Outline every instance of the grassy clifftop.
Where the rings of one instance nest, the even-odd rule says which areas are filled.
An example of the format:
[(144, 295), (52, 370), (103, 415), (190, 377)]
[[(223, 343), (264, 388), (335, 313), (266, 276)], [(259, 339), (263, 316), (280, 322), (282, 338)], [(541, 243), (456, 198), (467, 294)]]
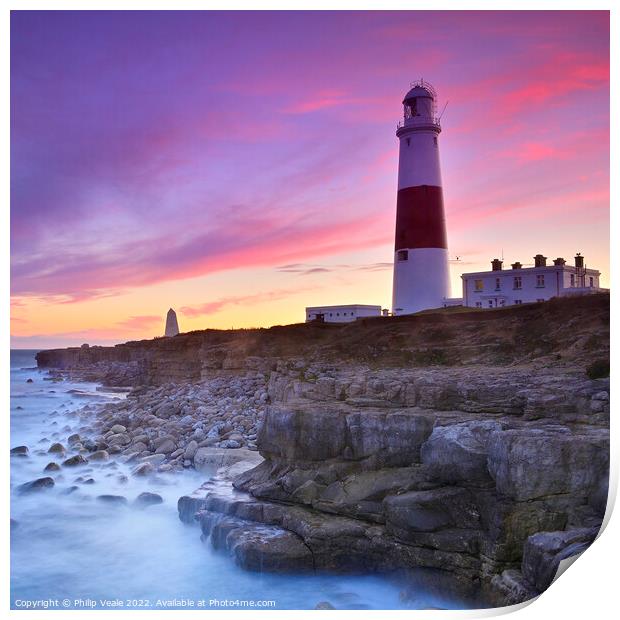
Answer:
[(243, 367), (249, 358), (302, 358), (336, 364), (363, 364), (373, 367), (393, 367), (536, 364), (541, 365), (577, 365), (585, 368), (594, 363), (609, 364), (609, 293), (581, 297), (556, 299), (543, 303), (492, 310), (444, 309), (400, 317), (376, 317), (341, 325), (312, 323), (239, 330), (204, 330), (185, 333), (174, 337), (130, 342), (110, 347), (71, 348), (42, 351), (37, 356), (39, 367), (82, 368), (108, 362), (135, 363), (144, 368), (172, 368), (177, 378), (196, 379), (204, 369), (231, 369)]

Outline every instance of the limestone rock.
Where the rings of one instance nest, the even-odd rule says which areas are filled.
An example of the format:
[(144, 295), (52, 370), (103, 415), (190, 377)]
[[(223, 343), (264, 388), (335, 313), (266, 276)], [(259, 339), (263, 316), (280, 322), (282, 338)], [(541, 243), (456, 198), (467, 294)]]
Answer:
[(488, 449), (489, 438), (491, 433), (500, 431), (502, 427), (498, 422), (485, 420), (435, 427), (429, 439), (422, 445), (421, 452), (422, 463), (427, 466), (430, 476), (446, 483), (485, 481), (490, 480), (490, 475), (487, 467)]
[(587, 528), (556, 532), (543, 532), (532, 535), (528, 538), (524, 547), (522, 570), (523, 575), (541, 592), (548, 588), (551, 584), (557, 572), (559, 565), (562, 560), (581, 553), (592, 543), (598, 532), (598, 528)]
[(334, 406), (330, 408), (294, 404), (286, 407), (274, 406), (267, 408), (265, 419), (258, 436), (258, 447), (263, 456), (294, 460), (320, 461), (338, 457), (353, 460), (372, 458), (378, 466), (405, 466), (419, 461), (420, 447), (432, 432), (433, 418), (419, 413), (403, 412), (353, 412), (345, 407)]
[(214, 525), (211, 531), (211, 542), (215, 549), (227, 549), (232, 555), (239, 566), (247, 570), (262, 572), (312, 571), (314, 567), (312, 553), (299, 536), (284, 530), (262, 526), (230, 518), (220, 520)]
[(498, 606), (518, 604), (537, 597), (540, 593), (526, 580), (520, 570), (504, 570), (502, 573), (494, 576), (491, 581), (491, 586), (495, 589), (498, 600)]
[(205, 447), (198, 448), (194, 456), (194, 465), (197, 470), (203, 472), (213, 472), (220, 468), (230, 466), (242, 461), (248, 462), (248, 466), (258, 465), (263, 459), (259, 454), (242, 448), (234, 449)]
[(426, 491), (414, 491), (398, 495), (388, 496), (385, 501), (386, 511), (386, 521), (389, 529), (402, 538), (406, 540), (410, 531), (431, 532), (448, 527), (473, 528), (479, 526), (479, 514), (467, 490), (456, 487), (445, 487)]
[(606, 477), (609, 467), (609, 434), (577, 435), (564, 426), (550, 429), (521, 429), (493, 432), (489, 440), (488, 469), (495, 481), (498, 492), (519, 501), (525, 501), (544, 496), (563, 493), (587, 497), (595, 491), (601, 479)]

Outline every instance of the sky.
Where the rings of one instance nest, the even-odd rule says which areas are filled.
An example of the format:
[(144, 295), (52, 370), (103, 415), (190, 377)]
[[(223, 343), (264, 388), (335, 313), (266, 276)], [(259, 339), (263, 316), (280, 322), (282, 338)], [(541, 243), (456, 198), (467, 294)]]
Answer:
[(167, 308), (176, 308), (181, 330), (269, 326), (303, 321), (305, 305), (361, 303), (390, 307), (398, 154), (395, 131), (409, 83), (421, 77), (435, 85), (443, 112), (440, 148), (453, 296), (461, 296), (460, 273), (489, 269), (492, 257), (532, 264), (534, 254), (571, 259), (577, 251), (585, 255), (587, 266), (601, 270), (601, 286), (609, 286), (609, 15), (604, 11), (512, 12), (75, 12), (13, 11), (11, 19), (11, 346), (29, 348), (115, 343), (163, 335)]

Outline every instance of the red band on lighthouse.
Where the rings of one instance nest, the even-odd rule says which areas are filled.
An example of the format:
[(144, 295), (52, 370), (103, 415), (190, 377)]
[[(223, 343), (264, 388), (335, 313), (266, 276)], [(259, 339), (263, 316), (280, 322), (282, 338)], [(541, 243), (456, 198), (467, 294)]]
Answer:
[(397, 204), (395, 250), (423, 248), (440, 248), (447, 249), (446, 223), (445, 222), (442, 187), (423, 185), (416, 187), (411, 187), (399, 190), (397, 196)]

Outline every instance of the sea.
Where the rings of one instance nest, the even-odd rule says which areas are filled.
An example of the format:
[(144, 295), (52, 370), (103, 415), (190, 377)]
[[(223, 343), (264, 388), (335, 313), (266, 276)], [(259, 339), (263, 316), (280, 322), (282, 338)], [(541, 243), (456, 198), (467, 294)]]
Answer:
[[(50, 445), (58, 441), (66, 445), (67, 436), (80, 430), (81, 423), (74, 411), (87, 405), (126, 397), (122, 394), (100, 391), (95, 383), (50, 380), (47, 371), (36, 369), (35, 350), (11, 350), (10, 372), (10, 447), (28, 446), (29, 456), (12, 456), (10, 471), (11, 497), (11, 609), (176, 609), (314, 609), (319, 603), (339, 609), (461, 609), (468, 606), (460, 599), (429, 592), (423, 586), (411, 588), (403, 595), (404, 584), (394, 577), (376, 575), (306, 574), (281, 574), (250, 572), (240, 569), (226, 552), (215, 551), (208, 541), (201, 541), (199, 525), (184, 524), (178, 519), (177, 498), (193, 491), (205, 481), (205, 475), (192, 470), (162, 474), (150, 479), (131, 477), (129, 465), (114, 461), (44, 473), (47, 463), (60, 460), (47, 452)], [(140, 511), (130, 505), (142, 491), (158, 493), (164, 502)], [(49, 475), (56, 481), (52, 488), (30, 493), (19, 492), (19, 485)], [(102, 494), (126, 496), (129, 505), (109, 505), (95, 499)]]

